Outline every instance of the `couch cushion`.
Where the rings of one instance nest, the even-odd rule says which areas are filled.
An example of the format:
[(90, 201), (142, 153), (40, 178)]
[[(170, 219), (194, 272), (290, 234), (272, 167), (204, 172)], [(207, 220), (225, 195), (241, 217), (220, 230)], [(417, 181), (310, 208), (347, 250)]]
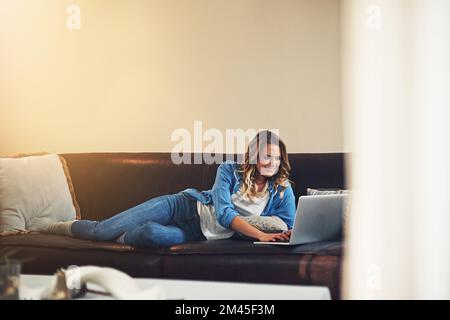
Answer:
[(40, 247), (45, 248), (56, 248), (72, 250), (100, 250), (116, 252), (135, 252), (137, 251), (142, 252), (160, 254), (166, 250), (160, 247), (140, 249), (125, 244), (121, 244), (113, 242), (104, 242), (79, 239), (67, 236), (50, 234), (45, 234), (33, 232), (29, 234), (9, 236), (10, 237), (0, 237), (0, 246)]
[(227, 239), (223, 240), (216, 240), (197, 242), (188, 243), (171, 246), (168, 250), (166, 254), (175, 255), (204, 254), (237, 254), (241, 255), (250, 254), (259, 254), (264, 255), (271, 254), (294, 255), (305, 254), (324, 255), (341, 256), (342, 250), (342, 241), (327, 241), (294, 246), (268, 245), (256, 245), (251, 241)]

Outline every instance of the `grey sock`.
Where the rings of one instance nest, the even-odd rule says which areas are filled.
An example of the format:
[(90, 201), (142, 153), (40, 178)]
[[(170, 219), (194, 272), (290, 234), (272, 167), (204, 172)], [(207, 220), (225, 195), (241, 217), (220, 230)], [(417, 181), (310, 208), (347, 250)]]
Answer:
[(72, 236), (71, 228), (72, 224), (76, 221), (64, 221), (66, 222), (61, 222), (51, 223), (48, 228), (48, 231), (49, 233), (66, 235)]

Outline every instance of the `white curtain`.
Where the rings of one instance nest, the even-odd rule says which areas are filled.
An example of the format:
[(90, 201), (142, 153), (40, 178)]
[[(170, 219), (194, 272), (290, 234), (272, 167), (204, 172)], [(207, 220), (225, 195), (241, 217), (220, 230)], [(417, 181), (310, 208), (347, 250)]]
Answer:
[(345, 149), (353, 154), (347, 163), (350, 187), (354, 192), (348, 228), (347, 247), (344, 265), (344, 299), (450, 299), (450, 73), (450, 0), (342, 0), (342, 58)]

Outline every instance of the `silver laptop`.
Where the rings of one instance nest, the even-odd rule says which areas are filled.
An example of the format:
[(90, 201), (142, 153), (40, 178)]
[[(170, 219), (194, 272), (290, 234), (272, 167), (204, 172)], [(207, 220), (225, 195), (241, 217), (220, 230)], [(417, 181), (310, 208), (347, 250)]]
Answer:
[(279, 241), (267, 242), (255, 241), (254, 244), (287, 245), (297, 245), (315, 242), (325, 241), (339, 239), (341, 235), (342, 230), (343, 214), (348, 196), (345, 194), (337, 194), (335, 195), (325, 195), (301, 196), (298, 201), (297, 209), (294, 224), (289, 241)]

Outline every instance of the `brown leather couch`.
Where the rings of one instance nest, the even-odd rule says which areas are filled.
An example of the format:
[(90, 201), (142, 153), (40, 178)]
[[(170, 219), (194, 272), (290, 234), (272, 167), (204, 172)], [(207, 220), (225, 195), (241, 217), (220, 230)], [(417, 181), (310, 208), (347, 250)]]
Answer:
[[(330, 241), (290, 247), (266, 246), (254, 246), (251, 241), (232, 239), (181, 244), (173, 246), (142, 249), (109, 242), (96, 242), (55, 235), (28, 234), (0, 238), (0, 247), (14, 247), (20, 249), (18, 256), (35, 258), (23, 266), (23, 273), (53, 274), (57, 268), (73, 265), (96, 265), (116, 268), (136, 277), (147, 277), (264, 283), (316, 285), (329, 287), (333, 298), (340, 299), (341, 267), (343, 251), (342, 241)], [(210, 189), (214, 182), (217, 164), (172, 164), (170, 153), (81, 153), (77, 154), (62, 154), (67, 161), (83, 219), (99, 220), (104, 219), (156, 196), (175, 193), (187, 188)], [(344, 188), (344, 153), (328, 153), (324, 154), (288, 154), (292, 169), (290, 178), (295, 182), (294, 191), (296, 198), (306, 193), (306, 187), (327, 188)], [(230, 155), (236, 160), (241, 155)]]

